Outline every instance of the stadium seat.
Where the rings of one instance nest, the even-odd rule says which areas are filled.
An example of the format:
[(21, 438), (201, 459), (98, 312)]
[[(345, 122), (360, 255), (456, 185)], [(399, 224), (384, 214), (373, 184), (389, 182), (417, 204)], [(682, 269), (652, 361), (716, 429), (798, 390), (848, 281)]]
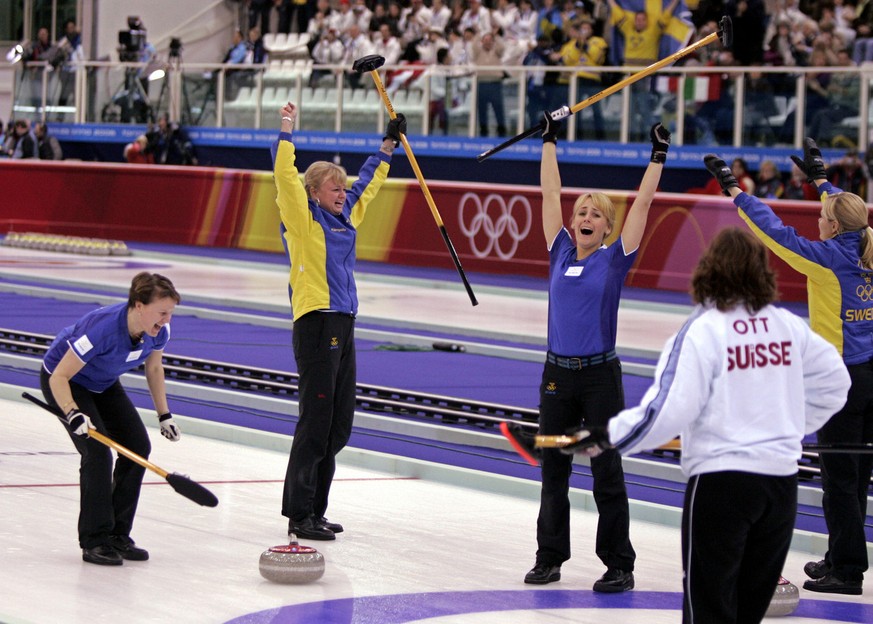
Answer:
[(273, 53), (280, 55), (286, 51), (288, 34), (284, 33), (278, 33), (272, 36), (269, 45), (267, 38), (270, 34), (264, 36), (264, 46), (267, 51)]
[(263, 79), (265, 84), (279, 83), (283, 80), (282, 71), (282, 61), (278, 60), (270, 60), (264, 74)]

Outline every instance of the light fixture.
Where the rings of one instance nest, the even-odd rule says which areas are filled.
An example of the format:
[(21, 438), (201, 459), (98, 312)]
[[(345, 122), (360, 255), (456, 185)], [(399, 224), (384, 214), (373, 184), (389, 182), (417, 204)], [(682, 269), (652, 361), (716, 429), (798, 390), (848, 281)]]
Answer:
[(10, 63), (14, 64), (20, 61), (24, 55), (24, 46), (20, 43), (12, 47), (9, 51), (6, 56), (6, 60)]
[(167, 63), (166, 63), (156, 56), (147, 64), (144, 73), (149, 81), (154, 81), (159, 80), (165, 77), (167, 68)]

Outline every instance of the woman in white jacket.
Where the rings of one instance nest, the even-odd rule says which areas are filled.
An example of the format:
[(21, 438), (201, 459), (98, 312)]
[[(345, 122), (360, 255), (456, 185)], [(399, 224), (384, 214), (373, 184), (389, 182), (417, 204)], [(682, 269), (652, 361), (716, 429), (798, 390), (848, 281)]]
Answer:
[(758, 622), (763, 618), (780, 577), (792, 537), (797, 501), (797, 474), (803, 436), (818, 430), (845, 402), (850, 383), (846, 368), (835, 347), (810, 330), (805, 321), (771, 302), (777, 297), (774, 273), (767, 264), (766, 248), (750, 231), (728, 228), (717, 235), (701, 259), (692, 277), (692, 295), (697, 306), (680, 331), (669, 339), (657, 365), (655, 379), (639, 406), (622, 411), (602, 430), (579, 430), (584, 440), (562, 450), (595, 456), (605, 448), (616, 448), (623, 456), (658, 447), (681, 434), (683, 470), (688, 477), (682, 519), (683, 623)]

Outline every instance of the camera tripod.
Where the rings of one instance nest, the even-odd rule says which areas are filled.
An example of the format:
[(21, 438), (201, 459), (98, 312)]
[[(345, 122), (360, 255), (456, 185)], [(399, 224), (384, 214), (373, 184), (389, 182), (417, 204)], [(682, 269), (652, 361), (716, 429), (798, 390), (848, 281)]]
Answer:
[[(172, 76), (180, 71), (181, 55), (171, 53), (169, 61), (169, 69), (164, 78), (160, 93), (155, 108), (155, 114), (159, 115), (163, 109), (169, 113), (171, 118), (175, 116), (173, 112), (178, 112), (178, 119), (182, 125), (200, 125), (209, 111), (209, 104), (215, 102), (215, 93), (214, 80), (210, 79), (196, 80), (179, 72), (181, 97), (179, 111), (174, 111), (173, 97), (179, 97), (172, 94), (173, 87), (169, 84)], [(189, 84), (193, 84), (194, 97), (200, 97), (199, 91), (203, 91), (202, 100), (199, 107), (192, 107), (192, 98), (189, 92)]]
[[(138, 74), (138, 68), (126, 68), (124, 80), (104, 107), (102, 111), (102, 122), (119, 121), (123, 123), (145, 123), (154, 120), (154, 113), (146, 90)], [(113, 107), (118, 107), (120, 112), (116, 113)]]

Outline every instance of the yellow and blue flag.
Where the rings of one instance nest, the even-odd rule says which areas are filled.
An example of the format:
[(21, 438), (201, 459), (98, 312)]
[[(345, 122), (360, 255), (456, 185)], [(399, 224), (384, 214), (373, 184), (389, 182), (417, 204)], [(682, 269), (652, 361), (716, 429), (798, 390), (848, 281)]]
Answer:
[[(660, 41), (659, 52), (659, 59), (665, 58), (687, 46), (694, 30), (689, 5), (695, 5), (697, 0), (679, 0)], [(633, 12), (645, 11), (651, 16), (659, 16), (672, 0), (616, 0), (616, 4), (626, 11)], [(610, 52), (612, 64), (620, 64), (624, 56), (624, 42), (617, 29), (615, 29)]]

